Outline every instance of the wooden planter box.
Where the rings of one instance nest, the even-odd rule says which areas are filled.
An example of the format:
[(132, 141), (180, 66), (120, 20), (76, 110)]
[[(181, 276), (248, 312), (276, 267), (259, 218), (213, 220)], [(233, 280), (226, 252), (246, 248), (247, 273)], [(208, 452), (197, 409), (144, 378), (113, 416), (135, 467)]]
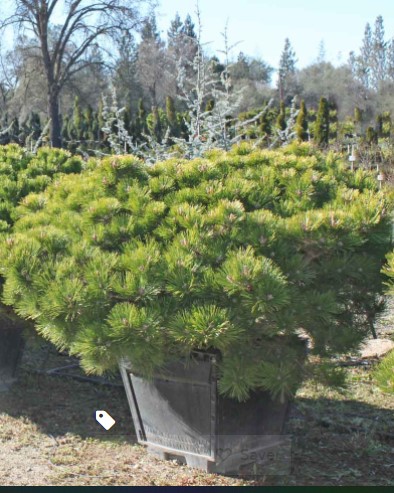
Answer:
[[(137, 436), (138, 442), (147, 446), (149, 452), (163, 459), (176, 459), (188, 465), (205, 471), (226, 474), (239, 474), (259, 457), (261, 463), (271, 455), (281, 467), (287, 462), (289, 467), (290, 446), (288, 438), (282, 435), (288, 407), (288, 403), (273, 402), (268, 393), (263, 392), (254, 394), (249, 400), (243, 403), (218, 395), (215, 356), (197, 352), (187, 366), (183, 361), (169, 364), (164, 371), (157, 372), (152, 379), (144, 378), (135, 373), (129, 362), (123, 361), (119, 364), (128, 399)], [(273, 474), (287, 474), (287, 472), (272, 471)]]

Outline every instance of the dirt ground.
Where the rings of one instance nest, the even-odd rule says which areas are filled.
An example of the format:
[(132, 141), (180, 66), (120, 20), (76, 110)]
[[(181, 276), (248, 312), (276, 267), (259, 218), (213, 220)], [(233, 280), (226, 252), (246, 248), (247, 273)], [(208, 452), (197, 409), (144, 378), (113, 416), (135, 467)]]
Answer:
[[(292, 438), (291, 474), (283, 476), (232, 478), (192, 470), (173, 461), (162, 461), (147, 454), (145, 448), (137, 444), (123, 387), (100, 385), (57, 376), (37, 373), (31, 370), (60, 366), (58, 357), (52, 362), (51, 355), (35, 360), (37, 352), (31, 351), (32, 359), (23, 363), (16, 382), (9, 391), (0, 393), (0, 485), (256, 485), (355, 485), (394, 486), (394, 395), (384, 394), (375, 385), (371, 372), (373, 366), (369, 360), (359, 366), (347, 366), (348, 386), (345, 390), (334, 390), (309, 382), (301, 388), (292, 404), (286, 431)], [(93, 416), (97, 409), (107, 409), (117, 422), (108, 433), (98, 425)], [(380, 331), (382, 338), (390, 340), (393, 334), (391, 318), (383, 321)], [(62, 365), (71, 363), (66, 356), (61, 356)]]

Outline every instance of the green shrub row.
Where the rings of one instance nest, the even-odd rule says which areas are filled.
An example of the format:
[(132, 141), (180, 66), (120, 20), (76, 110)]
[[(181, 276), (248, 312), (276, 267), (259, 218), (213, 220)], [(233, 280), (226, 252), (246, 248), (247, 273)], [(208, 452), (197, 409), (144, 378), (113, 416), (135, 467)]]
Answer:
[(51, 183), (52, 179), (60, 173), (79, 173), (82, 169), (82, 160), (78, 157), (74, 157), (66, 151), (58, 149), (40, 148), (36, 154), (30, 153), (16, 144), (11, 144), (4, 146), (0, 146), (0, 231), (8, 231), (14, 220), (14, 211), (16, 206), (22, 198), (33, 192), (37, 193), (42, 191)]

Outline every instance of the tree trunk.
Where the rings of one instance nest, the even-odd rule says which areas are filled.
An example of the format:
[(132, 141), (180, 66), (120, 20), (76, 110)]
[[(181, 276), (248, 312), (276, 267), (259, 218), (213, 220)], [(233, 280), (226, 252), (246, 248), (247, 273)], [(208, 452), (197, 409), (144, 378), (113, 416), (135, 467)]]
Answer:
[(58, 92), (54, 91), (48, 94), (48, 115), (51, 120), (50, 131), (50, 143), (52, 147), (58, 148), (62, 147), (61, 130), (59, 108), (59, 97)]

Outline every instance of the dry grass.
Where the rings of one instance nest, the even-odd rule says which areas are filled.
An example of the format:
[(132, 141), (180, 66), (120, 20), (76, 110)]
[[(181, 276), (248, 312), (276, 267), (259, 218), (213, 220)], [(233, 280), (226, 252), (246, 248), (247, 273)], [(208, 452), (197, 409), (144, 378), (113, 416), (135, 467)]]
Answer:
[[(126, 399), (122, 389), (111, 388), (25, 372), (21, 372), (18, 382), (9, 393), (0, 395), (0, 484), (5, 485), (259, 485), (394, 485), (394, 396), (383, 394), (375, 385), (371, 378), (371, 368), (348, 368), (349, 385), (347, 390), (338, 391), (325, 389), (310, 382), (300, 389), (292, 408), (286, 431), (293, 436), (292, 453), (292, 475), (283, 477), (249, 478), (232, 478), (203, 473), (169, 461), (163, 462), (148, 455), (143, 447), (136, 444)], [(118, 422), (108, 433), (101, 429), (94, 420), (94, 411), (99, 408), (108, 409)]]
[[(149, 455), (136, 441), (126, 398), (123, 388), (109, 387), (41, 374), (30, 373), (32, 368), (52, 368), (73, 362), (66, 357), (53, 352), (43, 359), (41, 353), (29, 346), (17, 383), (6, 393), (0, 393), (0, 485), (252, 485), (386, 485), (394, 486), (394, 394), (384, 394), (376, 385), (372, 377), (373, 366), (346, 367), (348, 385), (346, 389), (332, 390), (307, 381), (299, 391), (291, 408), (286, 433), (292, 436), (292, 466), (290, 476), (247, 478), (231, 478), (193, 470), (172, 461), (161, 461)], [(106, 433), (96, 422), (93, 415), (97, 409), (107, 409), (116, 421), (116, 426)], [(394, 305), (382, 319), (378, 328), (383, 337), (393, 337)]]
[[(246, 484), (242, 480), (201, 473), (172, 462), (163, 462), (147, 455), (145, 448), (136, 444), (126, 399), (122, 389), (114, 389), (41, 375), (33, 375), (22, 372), (18, 381), (9, 393), (0, 394), (0, 485), (194, 485), (209, 485)], [(108, 409), (117, 421), (117, 425), (107, 433), (94, 421), (94, 411), (100, 408)]]

